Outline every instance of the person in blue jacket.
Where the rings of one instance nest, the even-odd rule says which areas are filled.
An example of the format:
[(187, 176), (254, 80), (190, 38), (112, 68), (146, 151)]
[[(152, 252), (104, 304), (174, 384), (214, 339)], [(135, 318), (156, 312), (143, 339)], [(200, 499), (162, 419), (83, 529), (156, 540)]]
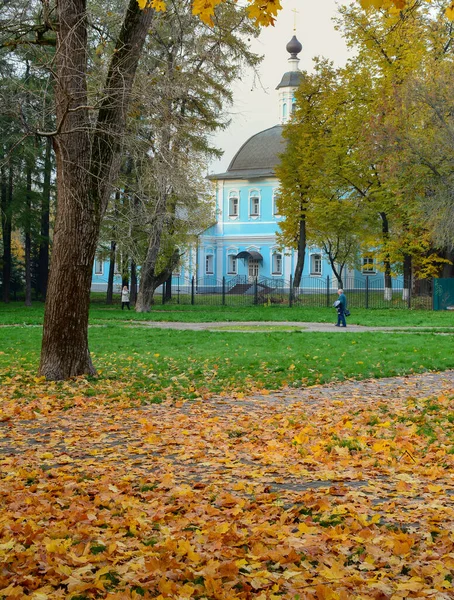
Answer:
[(337, 310), (338, 317), (337, 324), (334, 326), (341, 327), (346, 327), (345, 312), (347, 308), (347, 300), (345, 295), (343, 289), (338, 289), (337, 294), (338, 292), (338, 299), (335, 303)]

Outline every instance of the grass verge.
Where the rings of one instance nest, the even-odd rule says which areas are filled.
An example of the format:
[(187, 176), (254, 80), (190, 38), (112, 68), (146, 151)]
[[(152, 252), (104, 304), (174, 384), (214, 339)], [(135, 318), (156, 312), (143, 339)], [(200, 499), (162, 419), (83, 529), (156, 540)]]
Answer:
[(41, 329), (33, 327), (7, 327), (2, 330), (7, 333), (0, 356), (0, 375), (5, 386), (3, 398), (12, 398), (24, 405), (48, 398), (45, 410), (74, 406), (74, 398), (97, 398), (98, 402), (149, 403), (170, 399), (174, 400), (202, 398), (215, 394), (243, 394), (257, 390), (274, 390), (286, 386), (301, 387), (350, 379), (379, 378), (435, 370), (454, 368), (451, 336), (411, 333), (389, 335), (382, 333), (359, 333), (346, 337), (336, 333), (310, 333), (302, 331), (264, 332), (247, 335), (243, 333), (165, 330), (136, 327), (132, 329), (124, 324), (110, 324), (90, 329), (90, 345), (99, 376), (92, 379), (82, 378), (63, 383), (48, 383), (36, 377), (40, 349)]

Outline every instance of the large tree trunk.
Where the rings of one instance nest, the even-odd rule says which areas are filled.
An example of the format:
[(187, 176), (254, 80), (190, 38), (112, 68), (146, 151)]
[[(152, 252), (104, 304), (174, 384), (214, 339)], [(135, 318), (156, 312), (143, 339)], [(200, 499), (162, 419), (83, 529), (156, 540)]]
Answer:
[(44, 170), (42, 195), (41, 200), (41, 217), (40, 236), (38, 262), (38, 290), (41, 298), (45, 300), (46, 296), (49, 271), (49, 255), (50, 233), (50, 208), (51, 186), (52, 158), (51, 160), (52, 144), (51, 138), (46, 138)]
[(299, 227), (299, 232), (297, 252), (297, 263), (295, 268), (294, 279), (294, 287), (299, 287), (300, 285), (304, 267), (306, 250), (306, 219), (304, 214), (300, 220)]
[(131, 260), (131, 270), (130, 293), (130, 302), (134, 307), (137, 301), (137, 269), (136, 264), (134, 260)]
[(57, 5), (59, 27), (57, 38), (56, 67), (57, 77), (55, 94), (56, 98), (57, 125), (62, 132), (54, 140), (57, 170), (57, 210), (54, 233), (53, 250), (47, 292), (40, 370), (40, 374), (51, 380), (65, 379), (77, 375), (95, 373), (89, 353), (87, 336), (88, 324), (89, 295), (92, 265), (98, 237), (98, 209), (91, 203), (89, 177), (90, 146), (88, 112), (83, 107), (87, 105), (86, 75), (87, 56), (86, 52), (87, 32), (86, 0), (61, 1)]
[(166, 280), (164, 284), (164, 294), (165, 302), (171, 301), (172, 297), (172, 274), (170, 274), (168, 278)]
[(159, 285), (164, 284), (171, 275), (180, 258), (179, 251), (175, 250), (168, 265), (159, 273), (155, 273), (155, 268), (159, 247), (155, 240), (150, 240), (146, 258), (141, 270), (140, 285), (137, 297), (136, 312), (150, 312), (152, 306), (154, 302), (154, 293)]
[(115, 270), (116, 250), (116, 242), (112, 239), (111, 243), (109, 259), (109, 266), (108, 281), (106, 297), (106, 305), (113, 305), (113, 290)]
[[(384, 265), (384, 301), (392, 301), (392, 273), (391, 264), (389, 260), (385, 254)], [(382, 220), (382, 233), (383, 241), (385, 248), (389, 241), (389, 224), (387, 216), (385, 212), (380, 212), (380, 216)]]
[(13, 188), (12, 190), (12, 167), (10, 166), (8, 178), (6, 172), (6, 167), (2, 165), (1, 170), (1, 181), (0, 206), (2, 233), (3, 248), (2, 263), (2, 300), (6, 303), (10, 302), (11, 277), (12, 271), (12, 252), (11, 248), (12, 228), (12, 208), (11, 210)]
[(31, 205), (32, 183), (32, 172), (31, 165), (27, 163), (26, 172), (26, 212), (27, 210), (25, 226), (25, 306), (29, 307), (32, 306), (31, 293), (31, 217)]
[(163, 284), (169, 275), (169, 273), (161, 274), (156, 274), (156, 266), (161, 244), (167, 207), (167, 194), (164, 192), (157, 195), (152, 225), (150, 229), (150, 235), (148, 243), (147, 253), (143, 264), (141, 268), (140, 282), (136, 305), (136, 312), (149, 312), (154, 302), (154, 291), (159, 285)]
[(409, 301), (411, 292), (412, 258), (410, 254), (405, 254), (403, 264), (403, 283), (402, 300)]
[(130, 2), (110, 65), (94, 135), (90, 137), (86, 82), (87, 64), (87, 29), (86, 0), (60, 0), (57, 4), (57, 20), (60, 26), (57, 34), (56, 75), (57, 126), (60, 132), (54, 137), (57, 163), (57, 210), (52, 257), (46, 303), (40, 371), (47, 379), (58, 380), (84, 374), (95, 374), (88, 347), (88, 317), (92, 268), (98, 240), (101, 219), (105, 211), (111, 190), (111, 184), (118, 171), (122, 135), (124, 131), (131, 90), (139, 58), (152, 18), (152, 9), (140, 10), (136, 0)]

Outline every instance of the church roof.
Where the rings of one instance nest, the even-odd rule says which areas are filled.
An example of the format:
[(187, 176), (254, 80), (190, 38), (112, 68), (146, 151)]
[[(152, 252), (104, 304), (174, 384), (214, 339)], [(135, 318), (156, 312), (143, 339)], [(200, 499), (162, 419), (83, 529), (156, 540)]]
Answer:
[(284, 74), (279, 84), (275, 89), (279, 89), (283, 87), (297, 87), (300, 85), (303, 75), (300, 71), (289, 71)]
[(282, 136), (283, 127), (280, 124), (256, 134), (247, 140), (241, 147), (232, 160), (226, 172), (224, 173), (208, 175), (208, 178), (212, 180), (239, 179), (250, 179), (271, 176), (275, 176), (275, 167), (280, 161), (280, 156), (285, 150), (286, 142)]

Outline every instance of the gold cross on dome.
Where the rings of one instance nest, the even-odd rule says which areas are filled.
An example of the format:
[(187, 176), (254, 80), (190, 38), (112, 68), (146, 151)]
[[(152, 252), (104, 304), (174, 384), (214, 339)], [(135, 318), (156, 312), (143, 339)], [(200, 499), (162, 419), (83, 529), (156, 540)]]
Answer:
[(297, 14), (299, 14), (299, 11), (295, 8), (291, 10), (294, 14), (294, 26), (293, 28), (295, 34), (296, 32), (296, 26)]

